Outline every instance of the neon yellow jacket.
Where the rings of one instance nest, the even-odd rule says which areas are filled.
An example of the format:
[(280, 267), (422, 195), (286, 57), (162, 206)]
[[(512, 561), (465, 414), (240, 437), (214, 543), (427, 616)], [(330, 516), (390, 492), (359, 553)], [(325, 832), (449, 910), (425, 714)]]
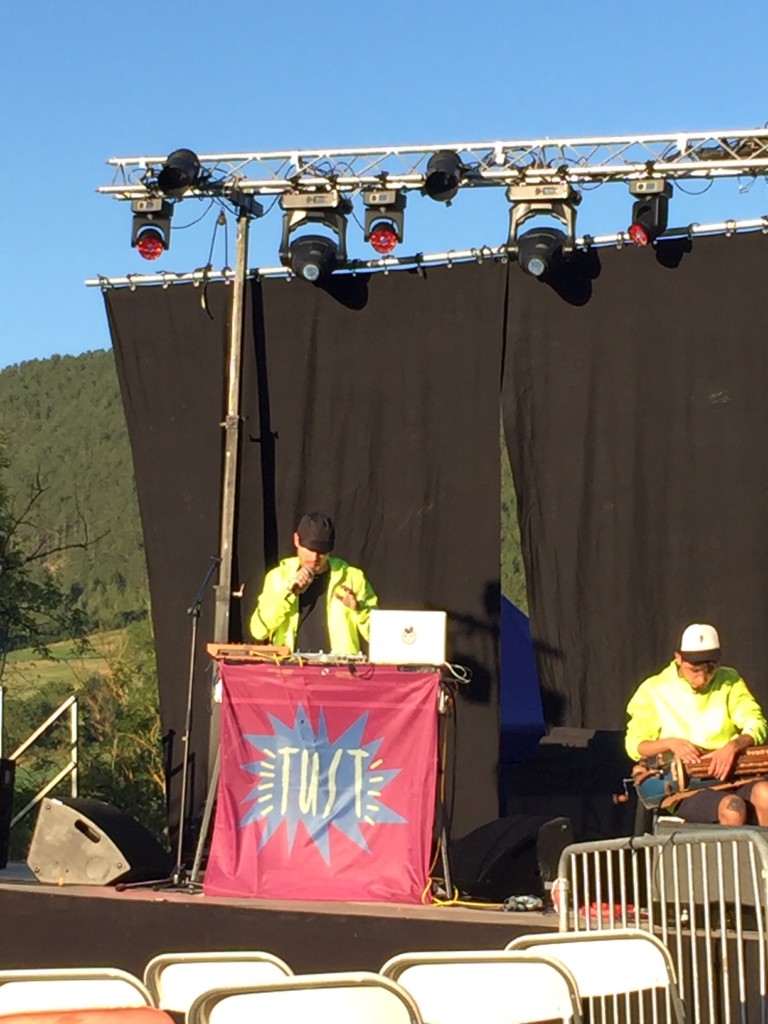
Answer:
[(687, 682), (678, 675), (676, 662), (672, 662), (659, 673), (642, 682), (628, 704), (627, 711), (630, 717), (625, 742), (627, 753), (634, 760), (639, 760), (638, 744), (643, 741), (663, 738), (682, 738), (706, 750), (719, 749), (731, 740), (744, 733), (750, 734), (757, 746), (763, 744), (768, 734), (768, 725), (761, 709), (745, 682), (734, 668), (719, 667), (708, 685), (701, 691), (694, 691)]
[[(361, 570), (339, 558), (329, 557), (329, 570), (330, 576), (327, 592), (326, 612), (331, 648), (330, 653), (344, 655), (360, 653), (360, 637), (368, 639), (370, 610), (378, 605), (378, 598)], [(266, 575), (263, 589), (250, 621), (250, 629), (254, 639), (287, 646), (294, 651), (299, 620), (299, 597), (289, 591), (300, 566), (298, 557), (292, 556), (284, 559)], [(357, 610), (348, 609), (333, 593), (339, 585), (347, 586), (355, 594), (359, 606)]]

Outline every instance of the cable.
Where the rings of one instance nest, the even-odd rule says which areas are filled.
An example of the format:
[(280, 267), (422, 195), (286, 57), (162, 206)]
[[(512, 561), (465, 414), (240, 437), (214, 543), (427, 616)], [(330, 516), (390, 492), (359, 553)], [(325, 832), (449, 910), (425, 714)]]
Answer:
[(173, 230), (176, 231), (184, 230), (195, 225), (204, 219), (210, 211), (212, 207), (218, 201), (215, 197), (210, 199), (206, 208), (200, 216), (184, 225), (174, 225)]
[(682, 185), (680, 179), (674, 179), (674, 186), (685, 194), (693, 196), (701, 195), (708, 191), (712, 186), (715, 180), (711, 178), (707, 180), (705, 187), (698, 191), (685, 188)]

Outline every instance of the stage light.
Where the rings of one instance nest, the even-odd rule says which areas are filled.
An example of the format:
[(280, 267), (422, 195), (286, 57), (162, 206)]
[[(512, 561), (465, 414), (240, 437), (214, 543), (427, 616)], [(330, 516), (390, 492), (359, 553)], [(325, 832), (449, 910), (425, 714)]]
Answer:
[[(539, 279), (546, 279), (564, 258), (574, 249), (576, 210), (582, 196), (566, 181), (549, 181), (508, 186), (507, 197), (513, 204), (510, 210), (509, 251), (517, 254), (519, 264), (525, 272)], [(564, 226), (565, 231), (551, 227), (537, 226), (520, 235), (520, 226), (532, 218), (544, 218), (556, 219)]]
[(316, 283), (322, 278), (331, 274), (336, 266), (338, 251), (337, 247), (333, 240), (327, 236), (313, 235), (305, 235), (294, 240), (289, 244), (291, 270), (297, 275), (312, 283)]
[[(298, 276), (312, 283), (319, 283), (346, 263), (346, 243), (347, 215), (352, 209), (351, 203), (340, 196), (337, 190), (329, 190), (325, 192), (309, 193), (291, 192), (281, 196), (280, 203), (284, 211), (282, 235), (279, 254), (281, 262)], [(331, 234), (306, 234), (291, 238), (295, 231), (307, 224), (320, 224)]]
[(131, 204), (133, 215), (131, 244), (145, 260), (156, 260), (170, 245), (170, 223), (173, 212), (173, 205), (159, 197), (135, 200)]
[(563, 257), (564, 248), (567, 242), (567, 237), (561, 230), (549, 228), (530, 229), (518, 238), (518, 261), (521, 267), (526, 273), (539, 279), (544, 279), (549, 276), (561, 261)]
[(369, 189), (363, 192), (363, 201), (366, 207), (364, 227), (364, 240), (369, 242), (377, 253), (384, 255), (391, 252), (403, 240), (404, 232), (403, 226), (406, 198), (404, 194), (394, 189)]
[(661, 179), (649, 179), (630, 182), (630, 193), (634, 196), (640, 196), (634, 202), (632, 210), (632, 221), (628, 229), (628, 235), (634, 244), (643, 247), (652, 243), (667, 229), (668, 207), (671, 190), (669, 183)]
[(179, 197), (190, 188), (197, 184), (201, 177), (201, 168), (198, 156), (191, 149), (178, 149), (169, 154), (157, 177), (157, 187), (166, 195), (173, 197)]
[(435, 152), (428, 162), (424, 187), (424, 192), (432, 199), (442, 202), (448, 202), (454, 198), (460, 188), (463, 166), (457, 153), (447, 150)]

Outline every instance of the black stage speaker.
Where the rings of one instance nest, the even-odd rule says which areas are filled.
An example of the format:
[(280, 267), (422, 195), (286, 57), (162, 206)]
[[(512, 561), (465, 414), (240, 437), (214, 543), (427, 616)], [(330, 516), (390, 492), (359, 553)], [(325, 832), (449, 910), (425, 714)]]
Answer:
[[(659, 899), (662, 891), (662, 881), (667, 894), (672, 893), (675, 887), (697, 904), (703, 904), (706, 896), (712, 904), (721, 898), (727, 903), (755, 906), (763, 901), (764, 883), (759, 855), (754, 856), (758, 880), (757, 892), (753, 880), (753, 867), (748, 844), (727, 844), (729, 827), (716, 824), (689, 823), (675, 817), (661, 815), (656, 820), (654, 834), (661, 837), (677, 834), (685, 838), (686, 833), (707, 832), (727, 842), (719, 859), (715, 847), (708, 847), (708, 854), (704, 856), (705, 846), (689, 857), (691, 843), (675, 849), (667, 845), (654, 850), (653, 897)], [(768, 827), (742, 825), (741, 829), (768, 839)]]
[(168, 879), (172, 868), (171, 858), (150, 833), (133, 818), (111, 805), (95, 799), (70, 798), (66, 799), (47, 799), (42, 802), (29, 850), (27, 864), (41, 883), (61, 885), (110, 885), (122, 882)]
[(557, 875), (558, 862), (562, 850), (573, 841), (571, 821), (564, 817), (551, 819), (534, 815), (510, 815), (480, 827), (454, 843), (450, 853), (450, 864), (453, 883), (461, 891), (468, 895), (499, 903), (511, 895), (534, 895), (543, 896)]
[(10, 827), (11, 823), (15, 768), (15, 762), (8, 759), (0, 759), (0, 869), (6, 868), (8, 862), (10, 842)]

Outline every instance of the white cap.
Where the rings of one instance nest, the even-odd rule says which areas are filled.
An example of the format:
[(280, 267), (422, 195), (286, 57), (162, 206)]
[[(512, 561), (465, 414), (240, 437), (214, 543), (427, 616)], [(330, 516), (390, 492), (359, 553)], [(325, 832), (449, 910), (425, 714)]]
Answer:
[(680, 642), (679, 652), (685, 660), (695, 663), (710, 660), (719, 660), (720, 654), (720, 641), (717, 631), (712, 625), (695, 623), (688, 626), (683, 632)]

